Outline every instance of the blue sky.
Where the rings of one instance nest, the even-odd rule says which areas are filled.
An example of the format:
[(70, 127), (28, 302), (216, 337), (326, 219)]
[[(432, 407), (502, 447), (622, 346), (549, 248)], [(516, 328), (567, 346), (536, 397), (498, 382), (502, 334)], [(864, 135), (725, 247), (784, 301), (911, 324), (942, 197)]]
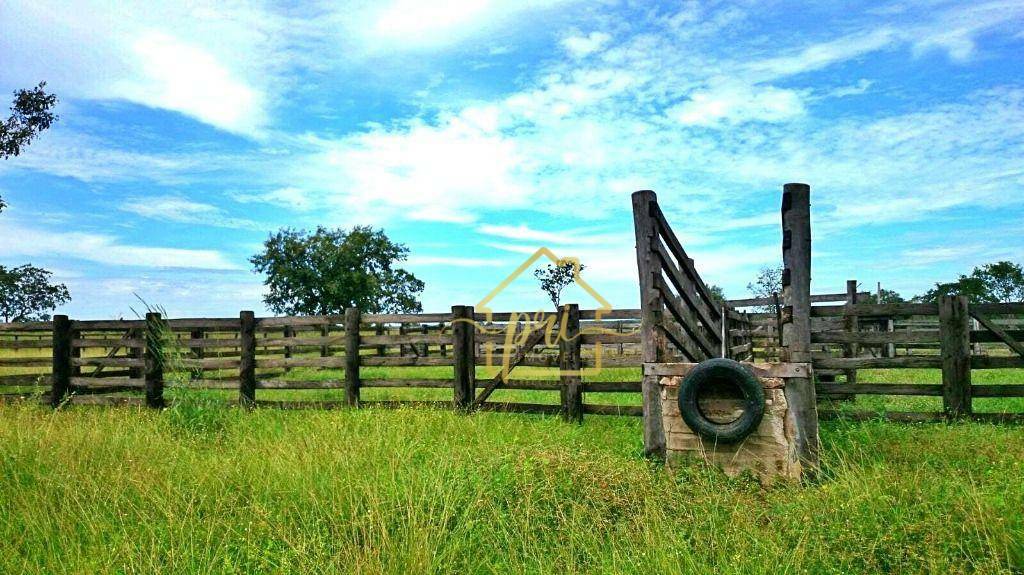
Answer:
[[(429, 311), (476, 302), (540, 245), (583, 260), (589, 282), (618, 308), (638, 305), (629, 193), (652, 188), (706, 280), (741, 298), (758, 268), (780, 260), (778, 207), (781, 184), (798, 180), (812, 184), (815, 291), (841, 291), (848, 277), (912, 295), (977, 265), (999, 259), (1024, 260), (1024, 3), (1016, 2), (821, 2), (658, 3), (485, 0), (291, 3), (60, 2), (7, 0), (0, 4), (0, 89), (5, 94), (45, 79), (60, 98), (61, 121), (18, 158), (0, 163), (0, 193), (11, 206), (0, 217), (0, 265), (44, 265), (71, 288), (74, 301), (61, 310), (77, 317), (130, 316), (135, 293), (177, 315), (235, 315), (240, 308), (263, 311), (261, 281), (246, 262), (270, 232), (281, 227), (378, 225), (412, 250), (407, 266), (427, 283), (423, 306)], [(531, 280), (518, 281), (497, 307), (537, 308), (544, 301)], [(577, 291), (566, 298), (591, 304)]]

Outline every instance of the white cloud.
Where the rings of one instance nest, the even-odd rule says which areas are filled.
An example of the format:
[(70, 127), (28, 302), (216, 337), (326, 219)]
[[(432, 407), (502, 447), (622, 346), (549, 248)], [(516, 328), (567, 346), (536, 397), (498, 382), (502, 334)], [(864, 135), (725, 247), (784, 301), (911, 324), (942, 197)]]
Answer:
[(194, 201), (178, 196), (150, 196), (131, 198), (118, 205), (120, 210), (148, 218), (173, 222), (198, 224), (232, 228), (258, 228), (262, 227), (250, 220), (231, 217), (224, 210), (213, 205)]
[(238, 265), (228, 260), (221, 252), (214, 250), (143, 246), (124, 243), (112, 235), (84, 232), (57, 232), (24, 226), (7, 222), (0, 229), (0, 244), (5, 245), (4, 256), (63, 258), (88, 261), (107, 265), (158, 268), (164, 267), (227, 270), (241, 269)]
[(112, 3), (101, 0), (83, 0), (71, 8), (65, 3), (48, 0), (11, 0), (0, 4), (0, 53), (4, 54), (5, 65), (0, 69), (0, 84), (29, 86), (45, 76), (53, 90), (65, 99), (121, 100), (180, 113), (229, 132), (257, 137), (268, 123), (268, 102), (286, 86), (280, 66), (287, 38), (280, 32), (288, 31), (287, 19), (243, 0), (212, 6), (189, 5), (176, 2)]
[(131, 44), (137, 75), (117, 82), (111, 87), (112, 93), (129, 100), (156, 107), (183, 112), (203, 122), (234, 132), (255, 136), (267, 120), (263, 97), (256, 89), (237, 77), (212, 55), (203, 49), (162, 32), (148, 31), (139, 35)]
[(723, 122), (734, 124), (751, 121), (774, 122), (785, 121), (804, 114), (805, 110), (801, 97), (796, 91), (767, 86), (752, 86), (731, 84), (700, 91), (693, 92), (688, 100), (668, 110), (667, 114), (685, 125), (713, 126)]
[(584, 36), (572, 36), (565, 38), (561, 41), (562, 46), (567, 50), (570, 55), (576, 58), (582, 58), (598, 51), (611, 40), (611, 36), (603, 32), (592, 32), (588, 35)]
[(314, 203), (308, 192), (297, 187), (287, 186), (265, 192), (253, 193), (235, 193), (231, 195), (232, 199), (241, 203), (265, 203), (288, 209), (300, 211), (307, 211), (313, 209)]

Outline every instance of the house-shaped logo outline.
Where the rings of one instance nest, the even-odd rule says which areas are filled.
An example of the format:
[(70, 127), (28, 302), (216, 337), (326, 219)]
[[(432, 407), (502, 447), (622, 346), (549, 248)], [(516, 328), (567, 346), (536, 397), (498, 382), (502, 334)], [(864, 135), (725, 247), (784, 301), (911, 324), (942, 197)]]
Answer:
[[(493, 311), (488, 305), (492, 300), (543, 256), (548, 258), (556, 267), (570, 261), (573, 266), (573, 281), (601, 305), (595, 309), (594, 321), (600, 321), (603, 314), (613, 310), (613, 306), (582, 278), (579, 259), (574, 257), (558, 258), (548, 247), (540, 247), (528, 258), (473, 307), (475, 311), (484, 313), (487, 323), (492, 321)], [(598, 340), (595, 344), (595, 365), (590, 371), (586, 369), (575, 371), (563, 371), (562, 373), (568, 375), (583, 375), (585, 371), (591, 375), (601, 370), (602, 343)], [(605, 330), (599, 329), (594, 333), (601, 333)], [(582, 335), (586, 330), (581, 330)]]

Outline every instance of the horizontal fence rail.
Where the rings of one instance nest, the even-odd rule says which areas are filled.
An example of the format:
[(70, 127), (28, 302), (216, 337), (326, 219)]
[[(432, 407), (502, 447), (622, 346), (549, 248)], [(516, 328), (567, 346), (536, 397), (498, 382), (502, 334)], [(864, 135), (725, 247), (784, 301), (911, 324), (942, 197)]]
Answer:
[[(558, 341), (542, 341), (523, 350), (529, 330), (550, 325), (554, 337), (562, 327), (562, 313), (476, 313), (471, 306), (454, 306), (449, 313), (397, 314), (363, 314), (354, 309), (337, 315), (259, 318), (245, 311), (236, 318), (163, 318), (157, 313), (137, 320), (75, 320), (57, 315), (52, 322), (0, 324), (0, 348), (12, 351), (0, 360), (0, 387), (14, 388), (2, 396), (39, 396), (51, 403), (165, 406), (164, 389), (179, 387), (237, 392), (241, 405), (269, 407), (395, 405), (395, 399), (384, 402), (362, 401), (362, 388), (451, 389), (455, 408), (559, 414), (576, 421), (586, 414), (637, 415), (637, 405), (589, 405), (582, 400), (590, 393), (636, 393), (640, 392), (639, 310), (577, 310), (570, 318), (569, 331), (576, 334), (570, 346)], [(511, 401), (490, 402), (478, 399), (477, 379), (521, 352), (523, 357), (497, 387), (507, 390), (560, 391), (561, 403), (541, 406)], [(316, 401), (277, 401), (258, 399), (258, 390), (344, 390), (344, 400)], [(568, 373), (600, 367), (637, 368), (636, 380), (619, 382), (585, 381)], [(389, 368), (441, 367), (426, 377)], [(519, 368), (551, 368), (551, 375), (517, 376)]]

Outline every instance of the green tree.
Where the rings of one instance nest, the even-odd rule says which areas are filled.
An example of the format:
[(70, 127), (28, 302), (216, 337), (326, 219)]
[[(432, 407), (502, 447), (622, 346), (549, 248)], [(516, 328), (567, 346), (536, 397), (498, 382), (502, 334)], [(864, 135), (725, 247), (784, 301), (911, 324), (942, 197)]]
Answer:
[[(557, 265), (549, 264), (545, 267), (534, 270), (534, 274), (540, 283), (541, 289), (546, 293), (556, 309), (560, 306), (561, 293), (565, 288), (574, 283), (577, 271), (576, 271), (574, 262), (569, 260), (562, 260)], [(579, 273), (585, 269), (585, 265), (579, 264)]]
[(707, 287), (713, 299), (716, 306), (721, 306), (725, 302), (726, 298), (723, 290), (720, 286), (713, 284), (708, 284)]
[(47, 312), (71, 300), (66, 285), (50, 283), (51, 272), (28, 264), (11, 268), (0, 265), (0, 314), (5, 322), (17, 322), (49, 319)]
[(391, 242), (383, 232), (367, 226), (357, 226), (348, 231), (319, 227), (312, 235), (304, 230), (282, 229), (265, 240), (263, 252), (249, 258), (256, 272), (266, 274), (265, 284), (269, 289), (263, 300), (275, 313), (290, 315), (314, 315), (342, 313), (346, 307), (357, 307), (365, 313), (394, 313), (423, 311), (418, 298), (425, 284), (406, 270), (394, 266), (407, 258), (408, 250), (404, 245)]
[(884, 304), (901, 303), (906, 301), (898, 292), (882, 288), (879, 293), (871, 293), (863, 299), (862, 303), (877, 304)]
[[(14, 92), (14, 101), (10, 109), (12, 114), (4, 121), (0, 123), (0, 158), (5, 159), (19, 155), (23, 146), (27, 146), (40, 132), (49, 128), (59, 117), (51, 111), (58, 101), (55, 95), (46, 93), (45, 89), (46, 83), (41, 81), (38, 86), (29, 90), (22, 89)], [(0, 212), (6, 205), (0, 197)]]
[[(772, 298), (774, 294), (778, 294), (781, 302), (783, 266), (778, 266), (765, 266), (760, 269), (757, 276), (754, 281), (747, 284), (748, 291), (756, 298)], [(773, 304), (766, 306), (759, 306), (755, 309), (763, 313), (778, 313), (777, 306)]]
[(974, 269), (971, 276), (979, 279), (986, 285), (990, 298), (996, 302), (1017, 302), (1024, 301), (1024, 270), (1021, 265), (1007, 261), (999, 261), (999, 262), (987, 264), (979, 268)]
[(915, 300), (925, 302), (936, 302), (941, 295), (965, 295), (971, 303), (990, 303), (1024, 301), (1024, 271), (1019, 264), (1007, 261), (1001, 261), (975, 268), (970, 275), (961, 275), (954, 282), (937, 283), (934, 288), (915, 298)]

